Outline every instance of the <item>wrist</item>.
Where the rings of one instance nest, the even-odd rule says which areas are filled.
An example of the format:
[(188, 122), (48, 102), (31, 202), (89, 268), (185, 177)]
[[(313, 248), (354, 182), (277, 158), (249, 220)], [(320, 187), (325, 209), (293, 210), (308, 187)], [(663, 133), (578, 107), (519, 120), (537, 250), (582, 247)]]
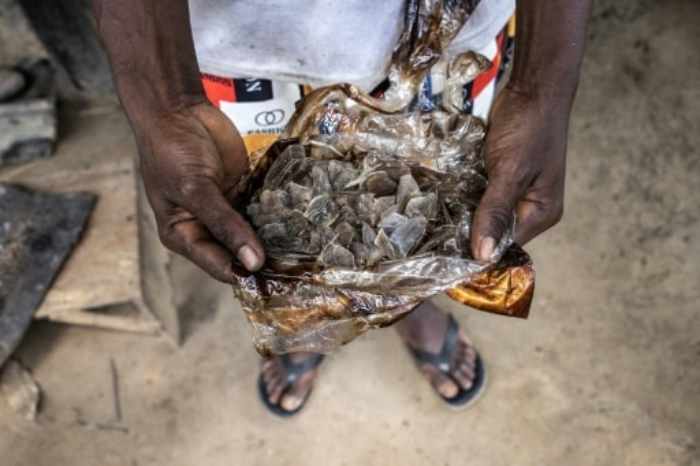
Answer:
[(128, 117), (136, 129), (148, 127), (155, 121), (166, 115), (181, 111), (196, 105), (208, 102), (201, 84), (198, 80), (192, 85), (161, 80), (156, 77), (133, 71), (129, 76), (121, 79), (115, 74), (120, 101)]
[(567, 0), (553, 0), (545, 2), (536, 0), (523, 0), (518, 2), (517, 17), (516, 47), (510, 86), (518, 92), (529, 95), (539, 100), (544, 100), (554, 103), (560, 102), (569, 106), (573, 103), (578, 84), (584, 49), (586, 25), (590, 12), (591, 0), (582, 0), (574, 2)]
[(135, 126), (164, 114), (188, 107), (206, 100), (201, 80), (192, 37), (187, 0), (171, 0), (167, 6), (159, 0), (122, 0), (116, 3), (105, 0), (93, 0), (100, 35), (107, 50), (118, 94), (128, 116)]
[(529, 79), (519, 78), (512, 76), (504, 88), (508, 91), (535, 102), (541, 102), (556, 108), (566, 109), (570, 109), (573, 104), (574, 99), (578, 86), (578, 72), (575, 76), (563, 76), (559, 78), (552, 76), (545, 80)]

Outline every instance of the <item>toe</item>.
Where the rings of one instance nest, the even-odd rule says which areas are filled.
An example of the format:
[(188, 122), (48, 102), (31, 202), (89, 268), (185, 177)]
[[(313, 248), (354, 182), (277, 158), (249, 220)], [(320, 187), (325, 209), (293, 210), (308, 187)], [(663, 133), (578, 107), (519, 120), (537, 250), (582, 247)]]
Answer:
[(459, 345), (453, 356), (450, 373), (461, 389), (466, 390), (470, 389), (473, 386), (475, 370), (475, 352), (463, 339)]
[(274, 362), (274, 360), (264, 361), (261, 370), (261, 375), (265, 388), (267, 394), (270, 395), (274, 390), (275, 386), (279, 384), (281, 376), (279, 369), (279, 365)]
[(306, 373), (300, 377), (281, 399), (280, 406), (287, 411), (293, 411), (299, 408), (306, 398), (311, 388), (317, 372), (314, 370)]
[(474, 362), (470, 360), (466, 353), (462, 353), (461, 355), (457, 355), (453, 358), (451, 367), (455, 368), (455, 370), (467, 370), (473, 372), (474, 370)]
[(458, 373), (462, 374), (468, 379), (472, 382), (475, 377), (475, 371), (473, 367), (466, 365), (461, 365), (457, 370)]
[(265, 376), (277, 371), (279, 365), (278, 365), (277, 361), (273, 360), (265, 360), (262, 364), (261, 369), (261, 373)]
[(275, 372), (263, 375), (263, 380), (265, 384), (268, 394), (270, 394), (276, 386), (280, 384), (281, 380), (281, 375)]
[(469, 371), (463, 369), (459, 369), (452, 374), (455, 379), (463, 390), (468, 390), (472, 387), (473, 383), (473, 378)]
[(282, 377), (278, 376), (278, 377), (274, 378), (268, 386), (268, 391), (269, 401), (274, 404), (278, 404), (279, 401), (285, 387), (284, 382)]
[(264, 368), (261, 372), (261, 374), (262, 378), (266, 385), (268, 385), (274, 381), (274, 380), (279, 378), (279, 372), (273, 369), (265, 370)]
[(304, 400), (304, 397), (295, 395), (287, 394), (282, 399), (280, 403), (281, 408), (288, 412), (292, 412), (299, 408)]
[[(303, 374), (300, 378), (290, 385), (290, 381), (288, 377), (288, 370), (280, 357), (273, 357), (262, 362), (261, 367), (261, 377), (263, 382), (267, 400), (271, 404), (276, 405), (287, 411), (294, 411), (298, 409), (307, 397), (314, 379), (318, 371), (313, 370)], [(302, 354), (298, 353), (292, 356), (292, 359), (295, 364), (303, 362), (306, 357), (313, 356), (313, 354)]]
[(457, 395), (459, 388), (452, 379), (431, 365), (426, 365), (421, 368), (430, 381), (434, 389), (442, 396), (449, 399)]
[(455, 353), (453, 360), (456, 366), (460, 366), (465, 365), (473, 368), (476, 363), (477, 353), (474, 347), (470, 344), (468, 339), (462, 334), (459, 335), (461, 339), (458, 346), (458, 349)]
[(477, 354), (475, 349), (470, 346), (466, 348), (465, 354), (465, 358), (469, 365), (473, 367), (474, 366), (476, 362), (476, 358)]

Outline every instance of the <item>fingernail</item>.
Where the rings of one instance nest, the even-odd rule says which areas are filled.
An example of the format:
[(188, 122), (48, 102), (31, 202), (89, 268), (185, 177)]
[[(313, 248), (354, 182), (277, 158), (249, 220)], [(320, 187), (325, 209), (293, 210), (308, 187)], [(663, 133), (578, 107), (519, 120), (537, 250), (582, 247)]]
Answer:
[(259, 257), (251, 247), (247, 245), (243, 245), (238, 251), (237, 256), (240, 262), (244, 265), (247, 270), (251, 271), (255, 271), (259, 269), (262, 265)]
[(493, 254), (496, 244), (494, 238), (490, 237), (486, 237), (481, 240), (479, 248), (479, 258), (477, 259), (484, 260), (489, 260)]

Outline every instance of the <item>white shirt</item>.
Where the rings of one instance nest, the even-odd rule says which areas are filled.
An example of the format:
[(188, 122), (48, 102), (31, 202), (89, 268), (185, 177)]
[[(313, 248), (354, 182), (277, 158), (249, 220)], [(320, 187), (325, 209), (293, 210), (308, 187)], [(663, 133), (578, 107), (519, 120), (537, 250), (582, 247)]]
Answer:
[[(394, 48), (402, 31), (405, 4), (403, 0), (189, 0), (193, 34), (200, 69), (206, 73), (232, 77), (254, 77), (321, 85), (339, 82), (351, 82), (368, 91), (383, 80)], [(499, 33), (514, 12), (515, 0), (481, 0), (475, 11), (448, 49), (448, 54), (481, 49)]]

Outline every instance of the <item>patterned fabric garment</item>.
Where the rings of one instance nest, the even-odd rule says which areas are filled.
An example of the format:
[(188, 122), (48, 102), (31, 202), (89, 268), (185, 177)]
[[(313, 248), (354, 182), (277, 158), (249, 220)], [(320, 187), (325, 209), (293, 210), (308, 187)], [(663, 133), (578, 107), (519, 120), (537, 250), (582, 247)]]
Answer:
[[(243, 137), (247, 150), (250, 152), (267, 147), (275, 141), (283, 130), (294, 112), (296, 103), (311, 90), (311, 86), (303, 86), (295, 83), (262, 79), (223, 77), (210, 74), (203, 74), (202, 79), (208, 99), (232, 120)], [(476, 51), (490, 60), (493, 65), (464, 87), (464, 111), (487, 121), (493, 101), (502, 79), (506, 76), (513, 57), (514, 49), (515, 22), (513, 17), (505, 28), (482, 48)], [(419, 94), (411, 107), (424, 111), (430, 111), (439, 106), (444, 83), (444, 64), (439, 63), (425, 80)]]

